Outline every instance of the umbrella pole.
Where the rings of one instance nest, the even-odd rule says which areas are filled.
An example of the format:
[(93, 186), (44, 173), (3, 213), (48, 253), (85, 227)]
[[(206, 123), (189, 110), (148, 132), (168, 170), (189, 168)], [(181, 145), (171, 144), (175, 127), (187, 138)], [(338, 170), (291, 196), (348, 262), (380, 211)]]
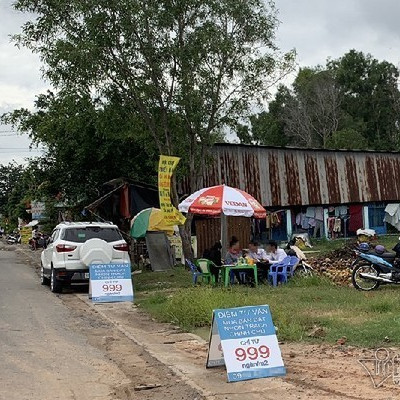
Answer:
[(221, 213), (221, 239), (222, 251), (224, 255), (225, 253), (223, 252), (226, 252), (228, 247), (227, 222), (227, 218), (224, 213)]

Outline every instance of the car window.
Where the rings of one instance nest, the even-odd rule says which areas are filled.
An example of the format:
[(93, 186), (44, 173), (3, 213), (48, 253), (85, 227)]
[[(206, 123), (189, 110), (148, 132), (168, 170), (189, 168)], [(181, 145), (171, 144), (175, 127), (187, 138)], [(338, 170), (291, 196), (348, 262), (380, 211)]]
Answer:
[(114, 228), (107, 228), (92, 226), (94, 227), (66, 228), (61, 238), (66, 241), (74, 242), (79, 243), (83, 243), (88, 240), (94, 238), (99, 238), (104, 240), (107, 242), (112, 242), (122, 240), (122, 236), (118, 229)]
[(55, 229), (52, 233), (51, 238), (50, 236), (50, 241), (51, 243), (58, 239), (59, 233), (59, 229)]

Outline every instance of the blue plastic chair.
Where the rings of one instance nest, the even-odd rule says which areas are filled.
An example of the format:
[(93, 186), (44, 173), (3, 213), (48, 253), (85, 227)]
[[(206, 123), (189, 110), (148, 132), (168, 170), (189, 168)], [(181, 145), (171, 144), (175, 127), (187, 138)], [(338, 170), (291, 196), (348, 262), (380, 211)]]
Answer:
[(193, 284), (196, 284), (199, 276), (202, 277), (202, 273), (200, 272), (195, 264), (189, 260), (186, 260), (186, 262), (191, 271), (192, 274)]
[(287, 262), (287, 264), (283, 266), (283, 271), (278, 271), (277, 276), (277, 282), (281, 281), (283, 283), (287, 283), (289, 278), (293, 276), (294, 274), (295, 268), (299, 261), (299, 259), (295, 256), (288, 256), (287, 258), (282, 261), (283, 262)]
[(300, 260), (295, 256), (290, 256), (290, 258), (289, 262), (286, 266), (286, 275), (288, 279), (294, 275), (295, 269)]
[(283, 282), (287, 282), (288, 279), (287, 274), (287, 268), (286, 268), (290, 263), (291, 256), (286, 256), (281, 262), (277, 263), (271, 265), (270, 268), (268, 275), (268, 280), (273, 286), (277, 286), (278, 284), (278, 280), (282, 281)]

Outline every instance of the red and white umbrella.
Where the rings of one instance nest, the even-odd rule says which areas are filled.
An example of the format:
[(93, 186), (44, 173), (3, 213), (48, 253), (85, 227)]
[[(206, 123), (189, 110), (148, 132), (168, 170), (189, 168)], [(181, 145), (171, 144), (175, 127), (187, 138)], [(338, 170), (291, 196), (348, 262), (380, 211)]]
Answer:
[(244, 191), (224, 185), (208, 187), (195, 192), (179, 204), (178, 208), (180, 212), (208, 215), (219, 215), (222, 213), (228, 216), (240, 216), (260, 218), (266, 218), (266, 211), (257, 200)]

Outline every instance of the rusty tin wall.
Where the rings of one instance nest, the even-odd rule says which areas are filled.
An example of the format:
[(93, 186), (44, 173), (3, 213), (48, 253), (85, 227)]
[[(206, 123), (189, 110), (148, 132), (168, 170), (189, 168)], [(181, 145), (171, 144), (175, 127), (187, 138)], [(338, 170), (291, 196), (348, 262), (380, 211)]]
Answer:
[[(280, 206), (332, 204), (385, 201), (400, 201), (400, 153), (361, 152), (353, 151), (333, 151), (273, 148), (257, 146), (227, 145), (215, 145), (212, 151), (214, 162), (206, 171), (203, 181), (206, 186), (218, 185), (222, 183), (245, 190), (251, 194), (265, 206)], [(188, 189), (184, 183), (181, 189), (183, 193), (188, 193)]]

